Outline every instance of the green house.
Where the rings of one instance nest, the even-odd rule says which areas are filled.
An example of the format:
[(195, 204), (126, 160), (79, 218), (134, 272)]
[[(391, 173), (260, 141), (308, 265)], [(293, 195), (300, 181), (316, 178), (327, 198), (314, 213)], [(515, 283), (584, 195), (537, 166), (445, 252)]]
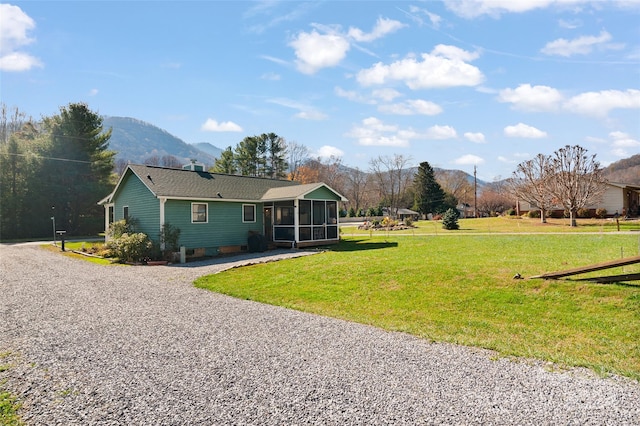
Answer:
[(206, 172), (195, 163), (182, 170), (142, 165), (129, 165), (120, 178), (113, 192), (99, 202), (105, 209), (105, 232), (111, 223), (122, 219), (135, 218), (138, 232), (143, 232), (157, 242), (163, 225), (167, 223), (181, 230), (179, 244), (189, 250), (208, 255), (246, 250), (250, 234), (262, 234), (270, 245), (293, 247), (302, 247), (331, 244), (339, 242), (338, 213), (338, 201), (347, 201), (342, 195), (323, 183), (301, 184), (290, 181), (212, 173)]

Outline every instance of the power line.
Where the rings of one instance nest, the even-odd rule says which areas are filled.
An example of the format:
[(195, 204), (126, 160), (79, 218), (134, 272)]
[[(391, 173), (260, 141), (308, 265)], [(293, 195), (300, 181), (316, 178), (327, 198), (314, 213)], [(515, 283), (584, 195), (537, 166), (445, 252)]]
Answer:
[(18, 153), (4, 153), (13, 156), (18, 156), (25, 157), (32, 156), (41, 159), (52, 160), (70, 162), (83, 163), (87, 164), (91, 164), (95, 163), (94, 161), (78, 160), (70, 159), (55, 157), (49, 157), (31, 153), (24, 154)]

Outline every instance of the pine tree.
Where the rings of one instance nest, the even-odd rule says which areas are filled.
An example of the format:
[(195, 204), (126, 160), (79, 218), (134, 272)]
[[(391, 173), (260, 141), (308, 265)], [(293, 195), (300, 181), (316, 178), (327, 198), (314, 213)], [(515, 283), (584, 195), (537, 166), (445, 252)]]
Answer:
[(449, 208), (443, 216), (442, 223), (443, 228), (449, 230), (455, 230), (459, 229), (458, 218), (458, 213), (456, 209)]
[(434, 171), (428, 162), (421, 162), (416, 175), (414, 178), (414, 207), (423, 214), (438, 213), (444, 211), (445, 207), (446, 196), (445, 192), (436, 180), (434, 175)]
[(221, 153), (220, 158), (217, 158), (214, 165), (209, 171), (216, 173), (233, 174), (237, 174), (237, 169), (236, 162), (232, 148), (229, 146)]
[[(115, 152), (107, 150), (112, 129), (104, 131), (102, 117), (89, 109), (85, 103), (73, 103), (61, 108), (58, 115), (45, 118), (44, 125), (48, 138), (48, 144), (45, 148), (42, 175), (47, 177), (46, 185), (51, 205), (55, 207), (56, 220), (61, 228), (73, 233), (99, 230), (104, 209), (96, 203), (109, 192), (113, 186), (111, 175), (114, 165)], [(89, 224), (89, 229), (85, 227), (87, 220), (99, 228), (94, 230)]]

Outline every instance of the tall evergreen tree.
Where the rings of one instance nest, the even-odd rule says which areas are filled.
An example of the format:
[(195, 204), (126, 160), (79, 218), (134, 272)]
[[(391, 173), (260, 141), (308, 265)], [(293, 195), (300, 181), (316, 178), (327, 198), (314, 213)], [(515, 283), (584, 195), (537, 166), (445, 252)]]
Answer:
[(44, 119), (44, 126), (49, 138), (49, 143), (46, 149), (43, 174), (47, 176), (47, 186), (51, 201), (51, 205), (55, 207), (56, 219), (61, 227), (72, 233), (93, 231), (91, 224), (100, 226), (104, 208), (97, 205), (97, 201), (106, 195), (112, 189), (111, 174), (114, 167), (115, 152), (108, 150), (108, 144), (111, 134), (111, 129), (104, 131), (102, 117), (92, 111), (83, 103), (73, 103), (60, 108), (60, 114)]
[(221, 153), (220, 158), (217, 158), (213, 166), (210, 171), (215, 173), (236, 174), (237, 172), (236, 162), (232, 148), (229, 146)]
[(246, 176), (264, 176), (265, 160), (264, 156), (265, 148), (265, 141), (257, 136), (253, 136), (249, 137), (245, 137), (235, 148), (234, 154), (240, 174)]
[(436, 213), (440, 213), (446, 210), (446, 194), (435, 178), (433, 169), (428, 162), (421, 162), (414, 178), (414, 207), (423, 214)]
[(266, 166), (266, 177), (277, 179), (285, 178), (287, 174), (286, 171), (288, 166), (286, 160), (287, 150), (287, 146), (283, 138), (273, 133), (260, 135), (265, 140)]

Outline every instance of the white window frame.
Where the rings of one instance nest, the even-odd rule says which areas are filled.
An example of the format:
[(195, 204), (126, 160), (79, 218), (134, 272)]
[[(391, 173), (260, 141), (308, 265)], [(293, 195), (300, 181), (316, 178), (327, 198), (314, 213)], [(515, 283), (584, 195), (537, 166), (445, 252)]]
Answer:
[[(191, 213), (190, 211), (191, 217), (191, 223), (194, 224), (199, 224), (208, 223), (208, 203), (204, 202), (192, 202), (191, 205)], [(197, 205), (204, 205), (205, 207), (205, 220), (203, 221), (194, 221), (194, 206)]]
[[(255, 223), (257, 220), (257, 209), (256, 204), (242, 204), (242, 222), (245, 223)], [(252, 207), (253, 209), (253, 220), (245, 220), (245, 207)]]

